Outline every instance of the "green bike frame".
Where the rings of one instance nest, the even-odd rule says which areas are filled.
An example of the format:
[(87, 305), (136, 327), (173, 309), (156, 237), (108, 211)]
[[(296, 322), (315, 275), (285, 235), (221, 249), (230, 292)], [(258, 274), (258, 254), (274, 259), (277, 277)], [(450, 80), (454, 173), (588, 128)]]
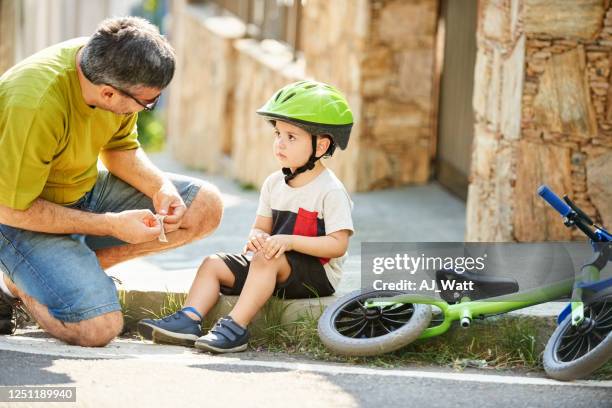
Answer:
[[(429, 304), (439, 308), (443, 316), (443, 321), (438, 325), (428, 328), (420, 335), (419, 339), (425, 339), (442, 334), (450, 328), (452, 322), (460, 320), (463, 327), (468, 327), (472, 319), (504, 313), (571, 296), (576, 280), (572, 278), (542, 288), (538, 288), (523, 292), (500, 296), (474, 301), (464, 298), (460, 303), (450, 304), (444, 301), (421, 295), (409, 294), (398, 295), (393, 297), (368, 299), (365, 303), (365, 307), (383, 307), (408, 303), (415, 304)], [(577, 303), (576, 307), (582, 310), (582, 302), (572, 302), (572, 304)], [(599, 279), (599, 271), (597, 270), (596, 276), (591, 275), (590, 278)]]
[[(585, 214), (566, 196), (563, 201), (544, 184), (538, 190), (538, 194), (562, 215), (566, 226), (576, 226), (588, 236), (596, 254), (595, 259), (584, 265), (576, 276), (547, 286), (526, 291), (473, 301), (468, 298), (463, 298), (457, 303), (452, 304), (428, 296), (411, 294), (403, 294), (392, 297), (368, 299), (365, 303), (364, 307), (385, 307), (406, 304), (428, 304), (438, 308), (443, 317), (441, 324), (428, 327), (422, 332), (419, 338), (424, 339), (439, 335), (447, 331), (450, 327), (452, 322), (459, 320), (462, 326), (467, 327), (473, 318), (482, 318), (492, 315), (501, 314), (535, 305), (570, 297), (571, 324), (576, 327), (584, 321), (584, 292), (593, 290), (598, 283), (603, 283), (605, 287), (612, 286), (612, 279), (608, 279), (604, 282), (600, 282), (601, 271), (612, 257), (612, 235), (597, 225)], [(599, 250), (595, 247), (595, 243), (606, 245)], [(559, 318), (564, 318), (565, 309)]]

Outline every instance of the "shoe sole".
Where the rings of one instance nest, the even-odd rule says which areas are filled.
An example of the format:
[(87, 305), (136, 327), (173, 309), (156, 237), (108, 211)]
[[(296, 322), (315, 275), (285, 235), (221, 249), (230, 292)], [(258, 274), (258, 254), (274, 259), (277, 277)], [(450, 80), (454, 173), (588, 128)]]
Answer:
[(156, 343), (166, 344), (181, 345), (193, 347), (195, 342), (200, 336), (189, 334), (182, 334), (170, 331), (145, 323), (138, 322), (138, 331), (145, 339), (154, 341)]
[(230, 349), (223, 349), (212, 346), (205, 343), (201, 343), (195, 342), (194, 347), (200, 350), (216, 353), (218, 354), (225, 353), (230, 353), (241, 352), (246, 350), (248, 346), (248, 344), (244, 344)]
[(8, 320), (0, 319), (0, 335), (10, 335), (14, 333), (16, 329), (16, 327), (13, 321), (12, 320)]

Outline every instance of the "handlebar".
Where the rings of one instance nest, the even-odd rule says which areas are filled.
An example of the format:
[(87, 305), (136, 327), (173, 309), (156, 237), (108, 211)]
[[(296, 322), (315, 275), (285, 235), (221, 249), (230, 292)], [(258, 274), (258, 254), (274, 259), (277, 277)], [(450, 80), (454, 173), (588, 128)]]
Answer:
[(538, 194), (546, 201), (557, 211), (564, 217), (567, 217), (573, 210), (562, 200), (546, 185), (542, 185), (537, 190)]

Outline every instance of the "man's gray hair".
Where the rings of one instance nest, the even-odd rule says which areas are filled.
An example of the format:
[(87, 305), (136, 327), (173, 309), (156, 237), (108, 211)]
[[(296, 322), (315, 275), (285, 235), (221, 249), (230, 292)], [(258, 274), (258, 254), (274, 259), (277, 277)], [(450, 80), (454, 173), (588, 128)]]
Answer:
[(80, 66), (86, 78), (91, 82), (97, 85), (107, 84), (122, 89), (129, 89), (133, 87), (140, 86), (163, 89), (168, 85), (173, 76), (175, 68), (175, 55), (172, 47), (155, 26), (146, 20), (138, 17), (119, 17), (105, 20), (100, 24), (83, 49), (81, 56)]

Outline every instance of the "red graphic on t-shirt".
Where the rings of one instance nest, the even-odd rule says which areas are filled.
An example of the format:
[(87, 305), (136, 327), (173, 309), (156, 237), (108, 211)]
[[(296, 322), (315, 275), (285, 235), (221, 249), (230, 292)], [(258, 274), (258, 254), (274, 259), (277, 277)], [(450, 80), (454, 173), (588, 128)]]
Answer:
[[(294, 227), (293, 231), (293, 235), (299, 235), (303, 236), (316, 237), (318, 229), (317, 226), (317, 220), (318, 212), (314, 211), (309, 211), (302, 208), (299, 208)], [(329, 262), (329, 258), (318, 258), (323, 265)]]

